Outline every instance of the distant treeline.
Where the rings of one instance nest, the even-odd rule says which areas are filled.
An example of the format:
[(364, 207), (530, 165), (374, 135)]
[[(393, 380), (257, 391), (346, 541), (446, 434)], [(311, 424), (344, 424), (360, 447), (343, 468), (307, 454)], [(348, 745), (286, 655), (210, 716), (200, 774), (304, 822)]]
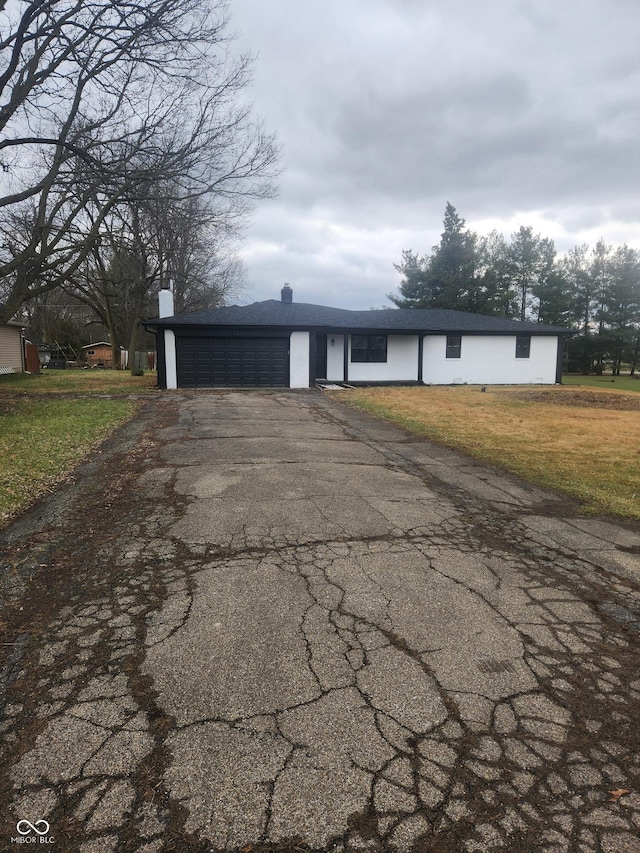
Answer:
[(448, 308), (562, 326), (575, 330), (568, 344), (568, 368), (573, 371), (600, 372), (609, 367), (616, 376), (622, 368), (634, 373), (640, 360), (640, 252), (626, 245), (612, 247), (600, 240), (595, 247), (580, 244), (562, 257), (557, 256), (553, 240), (534, 234), (532, 227), (522, 227), (507, 240), (496, 231), (484, 237), (468, 229), (452, 205), (447, 202), (441, 241), (429, 254), (421, 256), (410, 250), (404, 250), (402, 263), (394, 265), (403, 278), (398, 293), (387, 297), (398, 307)]

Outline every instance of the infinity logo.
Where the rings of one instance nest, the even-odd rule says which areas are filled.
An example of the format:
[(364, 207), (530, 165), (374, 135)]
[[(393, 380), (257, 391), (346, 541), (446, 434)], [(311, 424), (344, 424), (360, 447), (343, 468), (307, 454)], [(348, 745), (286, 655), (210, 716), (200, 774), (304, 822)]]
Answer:
[[(46, 820), (42, 819), (33, 824), (29, 821), (23, 819), (18, 822), (16, 826), (17, 831), (22, 835), (26, 835), (33, 832), (41, 836), (45, 835), (49, 832), (50, 826)], [(25, 829), (20, 827), (28, 827)], [(40, 827), (45, 827), (42, 829), (38, 828)]]

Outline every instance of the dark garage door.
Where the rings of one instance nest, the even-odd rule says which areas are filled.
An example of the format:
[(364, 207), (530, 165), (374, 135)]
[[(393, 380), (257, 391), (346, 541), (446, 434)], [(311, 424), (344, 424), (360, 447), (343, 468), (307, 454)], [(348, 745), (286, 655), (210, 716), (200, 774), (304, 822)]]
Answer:
[(177, 337), (176, 344), (178, 388), (243, 387), (289, 387), (289, 338), (199, 337)]

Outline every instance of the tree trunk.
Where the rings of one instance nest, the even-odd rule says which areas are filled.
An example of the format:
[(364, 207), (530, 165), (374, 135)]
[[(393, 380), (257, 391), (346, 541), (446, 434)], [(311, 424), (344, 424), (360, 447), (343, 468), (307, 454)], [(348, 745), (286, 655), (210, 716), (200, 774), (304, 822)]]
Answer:
[(107, 327), (111, 344), (112, 358), (112, 362), (114, 369), (119, 369), (121, 365), (120, 360), (120, 347), (117, 341), (116, 330), (112, 319), (109, 312), (108, 317), (108, 322)]
[(135, 363), (139, 337), (140, 320), (137, 317), (132, 323), (129, 341), (129, 367), (131, 375), (136, 375), (137, 371), (137, 368)]
[(640, 338), (636, 338), (634, 347), (631, 352), (630, 376), (635, 376), (636, 368), (640, 354)]

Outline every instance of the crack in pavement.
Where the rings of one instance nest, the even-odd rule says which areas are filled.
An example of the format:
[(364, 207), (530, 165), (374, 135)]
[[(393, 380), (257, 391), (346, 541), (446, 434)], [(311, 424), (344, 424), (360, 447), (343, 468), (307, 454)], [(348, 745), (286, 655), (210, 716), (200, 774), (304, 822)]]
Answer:
[[(636, 553), (639, 537), (632, 527), (568, 517), (566, 504), (543, 492), (486, 469), (311, 393), (173, 395), (161, 407), (148, 400), (140, 418), (77, 475), (84, 488), (64, 489), (2, 534), (7, 589), (3, 733), (3, 838), (11, 837), (20, 818), (49, 820), (59, 849), (77, 851), (207, 851), (307, 849), (333, 851), (640, 851), (638, 619), (638, 578), (610, 555)], [(264, 421), (281, 432), (282, 451), (236, 455)], [(216, 430), (222, 422), (236, 421), (242, 428)], [(318, 427), (331, 430), (331, 441), (318, 439)], [(610, 790), (630, 791), (611, 800)]]

